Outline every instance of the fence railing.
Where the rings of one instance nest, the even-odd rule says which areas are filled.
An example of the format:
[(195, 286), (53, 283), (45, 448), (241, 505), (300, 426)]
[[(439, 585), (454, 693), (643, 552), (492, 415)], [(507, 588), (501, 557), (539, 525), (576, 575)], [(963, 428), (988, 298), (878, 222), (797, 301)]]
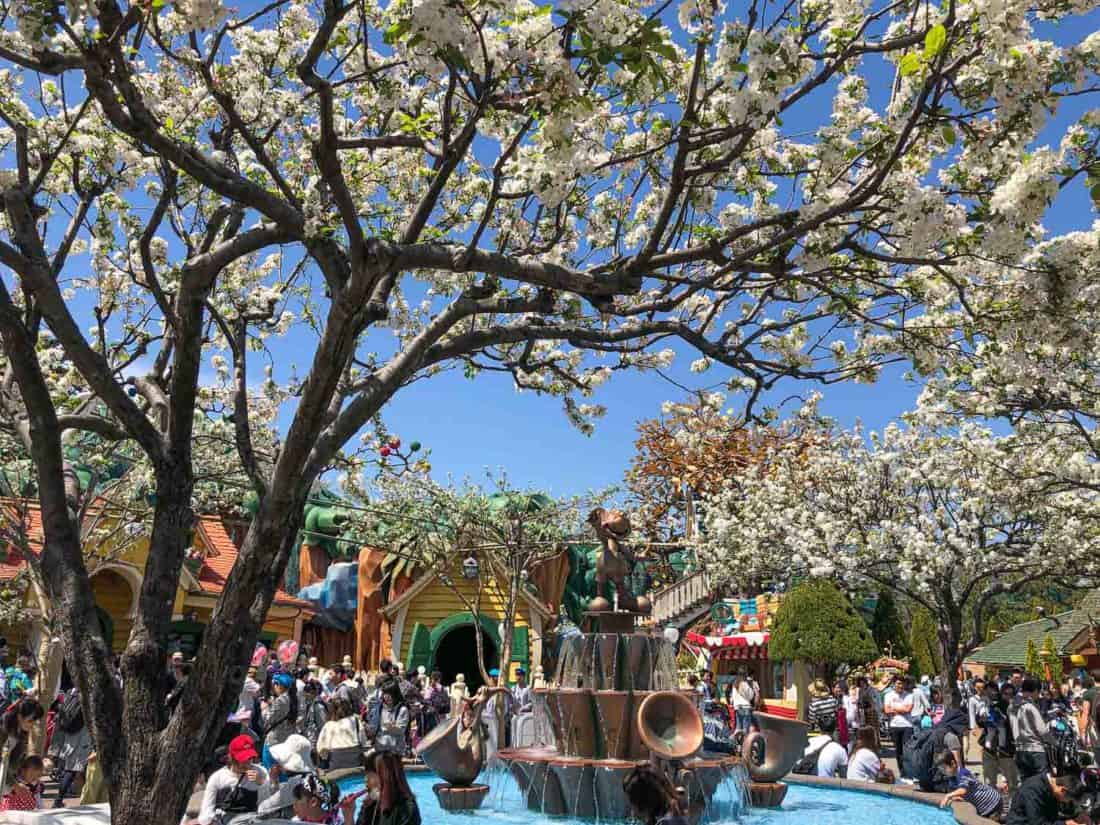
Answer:
[(705, 602), (710, 596), (709, 580), (704, 571), (699, 570), (669, 585), (653, 594), (650, 621), (659, 625), (673, 621), (686, 612)]

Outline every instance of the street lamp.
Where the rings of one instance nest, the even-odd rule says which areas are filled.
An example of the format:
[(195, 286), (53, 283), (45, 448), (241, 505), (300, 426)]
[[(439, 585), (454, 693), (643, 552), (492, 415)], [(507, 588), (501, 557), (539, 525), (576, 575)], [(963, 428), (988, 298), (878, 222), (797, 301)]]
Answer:
[(463, 576), (467, 579), (476, 579), (479, 575), (479, 564), (477, 558), (473, 556), (468, 556), (462, 563)]

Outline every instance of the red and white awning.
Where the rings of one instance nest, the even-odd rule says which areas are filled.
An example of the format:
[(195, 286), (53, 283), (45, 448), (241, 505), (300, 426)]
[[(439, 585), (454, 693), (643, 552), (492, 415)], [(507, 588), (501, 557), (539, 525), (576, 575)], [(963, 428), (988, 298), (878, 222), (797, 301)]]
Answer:
[(689, 631), (685, 636), (685, 640), (688, 644), (705, 649), (711, 654), (712, 658), (767, 658), (767, 644), (771, 634), (767, 631), (755, 632), (745, 632), (722, 636), (707, 636)]

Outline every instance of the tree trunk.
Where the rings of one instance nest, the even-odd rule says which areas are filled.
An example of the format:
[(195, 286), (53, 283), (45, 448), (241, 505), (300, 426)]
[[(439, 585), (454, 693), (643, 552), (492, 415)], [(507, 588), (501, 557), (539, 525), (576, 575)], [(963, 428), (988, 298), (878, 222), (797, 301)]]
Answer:
[[(305, 492), (278, 502), (266, 498), (246, 535), (239, 556), (209, 623), (192, 672), (178, 706), (164, 730), (158, 732), (149, 720), (127, 715), (127, 742), (150, 741), (156, 746), (146, 753), (137, 753), (131, 743), (128, 749), (125, 774), (129, 781), (114, 783), (111, 799), (113, 825), (175, 825), (180, 821), (196, 780), (240, 694), (255, 642), (296, 540), (305, 500)], [(270, 547), (278, 548), (273, 561), (270, 557)]]
[(940, 675), (946, 708), (959, 708), (962, 704), (962, 697), (958, 677), (965, 654), (961, 649), (959, 636), (953, 632), (941, 633), (941, 659), (942, 665)]

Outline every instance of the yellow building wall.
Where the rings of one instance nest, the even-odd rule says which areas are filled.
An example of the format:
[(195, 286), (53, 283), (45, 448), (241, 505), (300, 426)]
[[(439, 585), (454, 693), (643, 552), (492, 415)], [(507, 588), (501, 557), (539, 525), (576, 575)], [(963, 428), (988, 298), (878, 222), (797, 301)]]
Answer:
[(111, 617), (113, 628), (113, 636), (111, 640), (111, 648), (116, 652), (124, 649), (128, 641), (132, 625), (130, 613), (135, 595), (132, 593), (130, 583), (119, 574), (109, 570), (92, 575), (91, 584), (96, 604)]
[[(108, 613), (113, 622), (113, 636), (110, 641), (113, 652), (121, 652), (126, 646), (133, 623), (130, 614), (136, 594), (132, 591), (130, 582), (114, 570), (97, 571), (92, 563), (91, 582), (96, 604)], [(113, 537), (102, 545), (101, 552), (91, 554), (97, 556), (102, 564), (119, 563), (130, 565), (143, 574), (147, 562), (150, 543), (147, 537), (142, 536), (132, 539), (125, 537), (124, 531), (113, 531), (106, 519), (102, 524), (102, 530)], [(191, 599), (209, 600), (210, 595), (191, 594), (184, 588), (181, 575), (181, 585), (177, 590), (173, 606), (173, 614), (177, 616), (194, 609), (197, 621), (205, 624), (209, 622), (211, 610), (208, 605), (196, 606)], [(0, 624), (0, 634), (7, 639), (12, 656), (26, 644), (31, 632), (30, 626), (6, 625)], [(279, 639), (294, 638), (295, 618), (269, 618), (261, 629), (266, 633), (275, 634)], [(208, 549), (196, 531), (193, 545), (198, 549)]]
[[(413, 629), (418, 622), (431, 629), (453, 614), (470, 612), (454, 588), (473, 605), (477, 597), (477, 581), (455, 577), (453, 587), (434, 581), (414, 597), (407, 607), (407, 614), (403, 625), (399, 658), (401, 662), (406, 662)], [(500, 623), (506, 615), (507, 596), (491, 579), (481, 593), (480, 613)], [(516, 627), (530, 627), (529, 608), (524, 601), (520, 599), (515, 620)], [(532, 640), (530, 632), (528, 638), (528, 658)], [(510, 671), (519, 665), (511, 662)], [(514, 679), (514, 671), (508, 674)]]

